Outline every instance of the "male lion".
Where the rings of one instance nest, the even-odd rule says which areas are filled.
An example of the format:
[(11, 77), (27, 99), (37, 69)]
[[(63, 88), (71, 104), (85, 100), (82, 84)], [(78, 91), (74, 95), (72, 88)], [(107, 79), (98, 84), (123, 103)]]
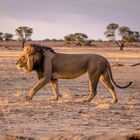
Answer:
[(18, 59), (16, 64), (18, 68), (22, 69), (27, 72), (30, 72), (34, 70), (36, 71), (38, 76), (39, 80), (33, 87), (30, 91), (26, 96), (26, 100), (31, 100), (38, 90), (40, 89), (48, 83), (51, 82), (52, 87), (55, 95), (55, 100), (58, 100), (59, 94), (58, 83), (58, 79), (74, 79), (87, 72), (89, 77), (90, 90), (90, 94), (89, 95), (85, 101), (89, 102), (96, 96), (97, 92), (97, 85), (99, 80), (108, 88), (111, 93), (113, 97), (112, 103), (116, 103), (118, 101), (116, 93), (113, 84), (117, 87), (120, 88), (126, 88), (130, 86), (132, 82), (125, 86), (121, 86), (117, 85), (113, 79), (110, 65), (106, 58), (96, 54), (63, 54), (54, 52), (53, 49), (50, 48), (37, 45), (28, 45), (24, 47), (24, 49), (23, 54), (20, 59)]

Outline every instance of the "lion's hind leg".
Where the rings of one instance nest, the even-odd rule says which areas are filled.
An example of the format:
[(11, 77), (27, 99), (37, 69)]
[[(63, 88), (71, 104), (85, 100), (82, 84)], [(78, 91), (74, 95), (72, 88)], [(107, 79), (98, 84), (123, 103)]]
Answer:
[(111, 82), (110, 78), (107, 71), (105, 69), (105, 72), (101, 75), (100, 80), (106, 88), (108, 88), (110, 92), (111, 93), (113, 98), (111, 102), (112, 103), (116, 103), (118, 100), (115, 89)]
[(90, 93), (89, 96), (83, 101), (88, 101), (89, 102), (96, 96), (97, 92), (97, 85), (99, 80), (100, 74), (96, 71), (97, 72), (88, 73), (89, 77), (89, 83), (90, 89)]

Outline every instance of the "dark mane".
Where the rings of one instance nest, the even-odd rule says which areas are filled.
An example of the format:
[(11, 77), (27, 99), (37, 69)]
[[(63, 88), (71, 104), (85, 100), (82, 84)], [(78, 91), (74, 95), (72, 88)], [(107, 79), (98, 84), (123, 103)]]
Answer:
[(39, 52), (39, 55), (36, 56), (36, 59), (37, 61), (34, 60), (33, 70), (37, 71), (37, 74), (39, 71), (39, 73), (44, 71), (44, 65), (43, 67), (44, 61), (44, 52), (47, 51), (54, 53), (56, 52), (52, 49), (52, 48), (44, 46), (43, 46), (36, 44), (31, 44), (32, 47), (35, 48), (36, 51)]
[(45, 46), (36, 44), (32, 44), (30, 45), (36, 49), (34, 50), (36, 50), (41, 53), (43, 53), (43, 51), (49, 51), (53, 53), (55, 53), (55, 52), (52, 48)]

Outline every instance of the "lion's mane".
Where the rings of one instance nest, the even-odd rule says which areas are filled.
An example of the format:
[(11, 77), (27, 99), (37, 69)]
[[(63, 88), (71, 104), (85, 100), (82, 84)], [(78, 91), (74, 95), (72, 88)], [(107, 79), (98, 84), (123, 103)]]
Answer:
[(45, 52), (48, 51), (54, 53), (55, 53), (53, 49), (45, 46), (41, 46), (36, 44), (33, 44), (25, 46), (22, 57), (25, 56), (27, 56), (24, 58), (28, 59), (26, 61), (26, 67), (25, 65), (24, 69), (29, 72), (34, 70), (38, 72), (43, 72), (44, 68), (43, 69), (44, 65), (43, 67), (44, 62)]

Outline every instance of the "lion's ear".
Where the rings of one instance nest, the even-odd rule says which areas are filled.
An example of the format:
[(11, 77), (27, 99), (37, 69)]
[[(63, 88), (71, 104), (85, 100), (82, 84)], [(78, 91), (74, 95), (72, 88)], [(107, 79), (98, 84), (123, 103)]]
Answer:
[(29, 45), (24, 47), (24, 52), (27, 54), (31, 54), (35, 53), (35, 48)]

